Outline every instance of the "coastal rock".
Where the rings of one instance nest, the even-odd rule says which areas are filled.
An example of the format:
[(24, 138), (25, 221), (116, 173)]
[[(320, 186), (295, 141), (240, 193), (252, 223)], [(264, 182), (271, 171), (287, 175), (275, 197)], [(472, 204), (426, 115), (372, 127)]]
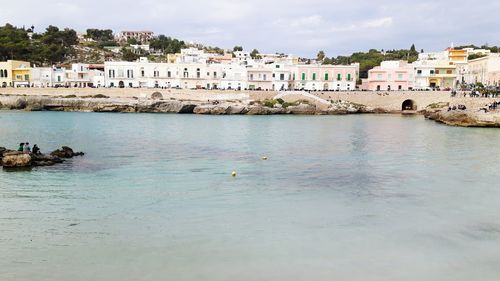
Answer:
[(30, 155), (29, 154), (25, 154), (21, 152), (7, 152), (9, 153), (4, 153), (2, 159), (2, 163), (3, 167), (8, 168), (26, 167), (30, 167), (32, 163), (32, 159)]
[(254, 104), (249, 106), (247, 114), (250, 115), (266, 115), (271, 114), (272, 111), (271, 108), (265, 107), (259, 104)]
[(15, 103), (12, 105), (11, 106), (12, 109), (22, 109), (26, 108), (27, 104), (27, 102), (25, 98), (19, 98), (17, 99), (16, 99)]
[(316, 108), (316, 106), (308, 104), (301, 103), (301, 104), (295, 106), (291, 106), (287, 107), (287, 111), (292, 114), (311, 115), (313, 115), (317, 113)]
[(72, 158), (76, 156), (82, 156), (85, 154), (82, 152), (74, 152), (70, 147), (64, 146), (60, 149), (58, 149), (50, 153), (51, 156), (54, 156), (60, 158)]
[(441, 110), (439, 111), (430, 111), (424, 112), (424, 116), (429, 119), (442, 123), (453, 126), (470, 127), (500, 127), (500, 111), (490, 112), (487, 113), (482, 111), (462, 110), (453, 110), (449, 111), (445, 110)]
[(246, 114), (248, 111), (247, 107), (246, 107), (242, 105), (231, 105), (226, 109), (227, 114), (233, 115)]
[(33, 166), (51, 166), (60, 163), (64, 162), (65, 161), (60, 158), (55, 156), (49, 155), (42, 154), (38, 155), (31, 155), (32, 159), (32, 162)]

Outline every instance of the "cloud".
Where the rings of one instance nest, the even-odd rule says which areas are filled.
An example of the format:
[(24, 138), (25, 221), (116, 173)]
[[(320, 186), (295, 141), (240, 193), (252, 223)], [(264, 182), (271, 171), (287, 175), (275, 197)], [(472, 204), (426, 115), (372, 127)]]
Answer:
[(116, 31), (125, 30), (149, 30), (188, 41), (194, 40), (207, 45), (231, 48), (236, 45), (271, 53), (277, 52), (292, 53), (304, 56), (315, 56), (319, 48), (324, 49), (328, 55), (348, 54), (357, 51), (373, 48), (385, 49), (407, 48), (413, 43), (419, 48), (431, 51), (444, 49), (450, 42), (500, 45), (500, 29), (496, 28), (500, 22), (497, 13), (500, 8), (500, 1), (479, 0), (457, 4), (456, 0), (397, 0), (381, 0), (377, 1), (351, 0), (347, 3), (343, 0), (212, 0), (208, 1), (196, 0), (175, 1), (171, 0), (88, 0), (84, 1), (68, 0), (26, 0), (21, 1), (4, 1), (0, 10), (0, 20), (20, 26), (35, 25), (37, 32), (52, 24), (61, 27), (71, 27), (83, 32), (88, 27), (101, 28), (110, 28)]
[(391, 26), (393, 22), (393, 18), (391, 17), (384, 17), (378, 19), (366, 21), (361, 24), (361, 27), (366, 28), (376, 28), (387, 27)]

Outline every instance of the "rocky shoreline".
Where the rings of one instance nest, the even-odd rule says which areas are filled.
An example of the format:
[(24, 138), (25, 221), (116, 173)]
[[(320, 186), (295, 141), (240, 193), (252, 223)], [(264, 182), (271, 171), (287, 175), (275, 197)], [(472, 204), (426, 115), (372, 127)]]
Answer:
[(485, 127), (500, 128), (500, 112), (493, 112), (487, 113), (475, 110), (460, 110), (448, 111), (444, 109), (443, 110), (433, 111), (428, 111), (424, 112), (425, 118), (441, 123), (452, 126), (469, 127)]
[(136, 98), (111, 98), (99, 95), (86, 97), (25, 96), (21, 95), (0, 95), (0, 109), (7, 110), (47, 111), (86, 112), (149, 113), (201, 114), (206, 115), (270, 115), (283, 114), (306, 115), (334, 115), (376, 113), (401, 113), (422, 114), (428, 119), (451, 126), (474, 127), (500, 127), (500, 111), (484, 112), (474, 109), (447, 111), (448, 103), (438, 103), (417, 112), (409, 112), (393, 111), (380, 107), (375, 108), (343, 100), (329, 101), (322, 99), (304, 97), (284, 100), (280, 98), (260, 100), (208, 100), (204, 101), (196, 100), (187, 100), (171, 98), (166, 100), (149, 98), (142, 99)]
[(286, 102), (280, 99), (276, 100), (252, 101), (248, 100), (204, 101), (178, 100), (174, 99), (166, 100), (119, 98), (74, 98), (35, 96), (5, 96), (0, 96), (0, 109), (9, 110), (43, 111), (96, 112), (148, 113), (169, 113), (223, 115), (261, 115), (284, 114), (317, 115), (367, 113), (388, 113), (386, 111), (344, 101), (338, 101), (327, 104), (318, 104), (313, 101), (305, 100), (299, 100), (291, 102)]
[(64, 146), (62, 148), (54, 151), (49, 154), (39, 154), (25, 153), (0, 147), (0, 166), (3, 166), (3, 168), (22, 168), (42, 166), (50, 166), (62, 163), (66, 160), (77, 156), (82, 156), (85, 154), (82, 152), (74, 152), (70, 147)]

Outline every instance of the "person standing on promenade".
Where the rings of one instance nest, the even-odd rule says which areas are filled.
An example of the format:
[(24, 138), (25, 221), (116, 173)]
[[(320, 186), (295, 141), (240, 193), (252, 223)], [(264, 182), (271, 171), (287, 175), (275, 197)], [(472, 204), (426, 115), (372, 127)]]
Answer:
[(19, 146), (18, 150), (19, 152), (23, 152), (24, 150), (24, 143), (20, 143)]

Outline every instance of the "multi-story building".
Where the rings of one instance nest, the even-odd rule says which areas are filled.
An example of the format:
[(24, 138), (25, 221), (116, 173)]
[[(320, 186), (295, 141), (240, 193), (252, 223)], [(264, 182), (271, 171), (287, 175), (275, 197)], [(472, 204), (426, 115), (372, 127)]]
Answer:
[(433, 89), (450, 89), (456, 87), (457, 75), (457, 68), (455, 64), (447, 60), (444, 61), (440, 60), (419, 60), (415, 62), (414, 61), (413, 66), (415, 73), (414, 89), (422, 90)]
[(9, 60), (5, 62), (0, 62), (0, 87), (30, 87), (31, 71), (30, 62), (13, 60)]
[(36, 87), (42, 87), (40, 88), (51, 87), (64, 86), (66, 83), (66, 69), (62, 67), (34, 67), (31, 69), (32, 75), (31, 86)]
[(318, 90), (323, 91), (331, 90), (338, 91), (346, 91), (355, 90), (356, 86), (356, 74), (358, 70), (356, 69), (359, 65), (355, 64), (351, 65), (326, 65), (312, 64), (310, 65), (299, 65), (295, 66), (292, 76), (292, 80), (294, 81), (294, 89), (299, 90), (303, 89), (304, 90), (314, 91)]
[(273, 78), (272, 80), (273, 70), (270, 68), (266, 67), (263, 65), (257, 65), (247, 66), (247, 72), (248, 90), (273, 90)]
[(412, 66), (406, 61), (384, 61), (378, 66), (368, 71), (368, 78), (362, 80), (361, 90), (376, 91), (385, 90), (389, 91), (394, 90), (409, 90), (413, 89), (414, 74)]
[(489, 55), (469, 61), (467, 67), (467, 69), (464, 75), (464, 82), (468, 84), (482, 83), (483, 85), (490, 86), (500, 86), (500, 54), (496, 53), (490, 53)]
[(146, 43), (153, 39), (154, 37), (154, 32), (150, 31), (122, 31), (118, 33), (117, 33), (115, 37), (115, 39), (119, 42), (126, 42), (130, 39), (134, 39), (138, 41), (139, 42)]

